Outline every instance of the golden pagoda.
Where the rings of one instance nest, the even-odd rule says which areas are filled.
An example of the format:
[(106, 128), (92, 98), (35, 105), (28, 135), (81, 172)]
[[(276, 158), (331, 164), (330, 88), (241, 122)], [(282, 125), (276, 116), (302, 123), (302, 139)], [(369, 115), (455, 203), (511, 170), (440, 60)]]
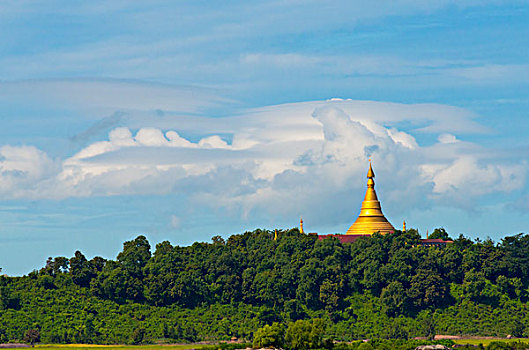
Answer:
[(375, 175), (370, 162), (367, 177), (368, 178), (367, 185), (367, 189), (364, 200), (362, 203), (360, 214), (354, 223), (349, 228), (346, 233), (346, 235), (371, 235), (376, 232), (380, 232), (382, 234), (392, 233), (396, 230), (388, 221), (382, 212), (380, 203), (375, 192), (375, 183), (374, 181)]

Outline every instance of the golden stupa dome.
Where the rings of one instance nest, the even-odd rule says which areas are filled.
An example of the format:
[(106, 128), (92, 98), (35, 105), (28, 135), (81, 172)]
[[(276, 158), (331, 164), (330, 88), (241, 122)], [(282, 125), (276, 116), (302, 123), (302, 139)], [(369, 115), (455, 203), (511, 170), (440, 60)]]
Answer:
[(376, 232), (380, 232), (381, 234), (392, 233), (396, 230), (388, 221), (385, 217), (382, 212), (380, 203), (378, 199), (374, 188), (375, 184), (374, 180), (375, 176), (374, 172), (370, 163), (367, 175), (368, 180), (367, 183), (367, 189), (364, 200), (362, 203), (360, 214), (354, 223), (349, 228), (346, 233), (348, 235), (371, 235)]

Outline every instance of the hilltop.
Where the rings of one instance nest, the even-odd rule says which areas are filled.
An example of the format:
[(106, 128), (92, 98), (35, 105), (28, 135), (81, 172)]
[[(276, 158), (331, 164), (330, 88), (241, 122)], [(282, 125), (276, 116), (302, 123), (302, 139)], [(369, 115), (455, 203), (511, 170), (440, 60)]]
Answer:
[[(355, 339), (431, 337), (435, 334), (504, 335), (522, 336), (528, 332), (529, 266), (529, 236), (524, 234), (504, 238), (501, 242), (472, 241), (462, 235), (445, 247), (426, 247), (419, 244), (420, 237), (415, 230), (384, 235), (376, 234), (346, 245), (332, 237), (322, 240), (295, 230), (280, 231), (275, 241), (273, 231), (261, 230), (234, 235), (225, 240), (218, 235), (209, 243), (195, 243), (187, 247), (174, 246), (167, 242), (158, 243), (153, 251), (144, 235), (126, 243), (114, 261), (96, 257), (89, 260), (78, 250), (73, 257), (50, 257), (44, 267), (24, 277), (0, 277), (0, 342), (21, 340), (29, 329), (38, 329), (42, 343), (98, 343), (189, 342), (204, 340), (252, 339), (254, 332), (268, 323), (286, 324), (292, 321), (322, 319), (327, 338), (347, 341)], [(445, 238), (449, 235), (440, 228), (435, 233)]]

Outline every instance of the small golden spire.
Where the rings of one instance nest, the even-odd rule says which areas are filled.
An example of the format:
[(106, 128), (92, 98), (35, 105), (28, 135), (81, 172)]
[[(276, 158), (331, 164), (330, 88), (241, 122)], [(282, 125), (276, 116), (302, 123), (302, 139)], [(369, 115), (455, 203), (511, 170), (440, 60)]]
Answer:
[(428, 231), (427, 229), (426, 235), (426, 239), (428, 239), (429, 235)]
[(406, 223), (404, 219), (403, 224), (403, 232), (407, 231), (406, 230)]
[(369, 159), (369, 169), (367, 174), (367, 178), (370, 179), (375, 178), (375, 174), (372, 168), (371, 161), (371, 159)]
[(278, 236), (277, 229), (275, 229), (274, 240), (275, 242), (277, 240)]
[(301, 216), (300, 221), (300, 233), (302, 234), (304, 233), (303, 224), (303, 220)]

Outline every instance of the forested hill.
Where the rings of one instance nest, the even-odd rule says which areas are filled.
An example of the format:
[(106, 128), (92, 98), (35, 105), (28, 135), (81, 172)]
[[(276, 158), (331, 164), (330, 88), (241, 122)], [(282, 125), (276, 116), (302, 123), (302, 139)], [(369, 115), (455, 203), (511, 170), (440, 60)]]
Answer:
[[(96, 257), (89, 260), (79, 251), (71, 258), (61, 257), (49, 258), (44, 268), (23, 277), (0, 277), (0, 343), (20, 339), (28, 329), (38, 329), (43, 342), (123, 343), (160, 340), (175, 341), (193, 341), (207, 339), (251, 338), (254, 331), (263, 325), (275, 322), (287, 323), (294, 320), (320, 318), (325, 322), (327, 336), (345, 340), (379, 337), (385, 338), (427, 336), (433, 333), (523, 336), (528, 319), (529, 279), (529, 236), (523, 234), (504, 238), (500, 243), (473, 241), (461, 236), (445, 248), (430, 248), (418, 245), (420, 236), (413, 230), (382, 236), (378, 234), (351, 244), (342, 244), (336, 239), (330, 238), (320, 241), (314, 236), (301, 234), (295, 229), (281, 233), (275, 242), (273, 231), (258, 230), (231, 236), (227, 241), (217, 236), (209, 243), (196, 243), (188, 247), (173, 246), (168, 242), (159, 243), (153, 252), (144, 235), (126, 243), (114, 261)], [(435, 234), (446, 239), (446, 232), (440, 228)]]

